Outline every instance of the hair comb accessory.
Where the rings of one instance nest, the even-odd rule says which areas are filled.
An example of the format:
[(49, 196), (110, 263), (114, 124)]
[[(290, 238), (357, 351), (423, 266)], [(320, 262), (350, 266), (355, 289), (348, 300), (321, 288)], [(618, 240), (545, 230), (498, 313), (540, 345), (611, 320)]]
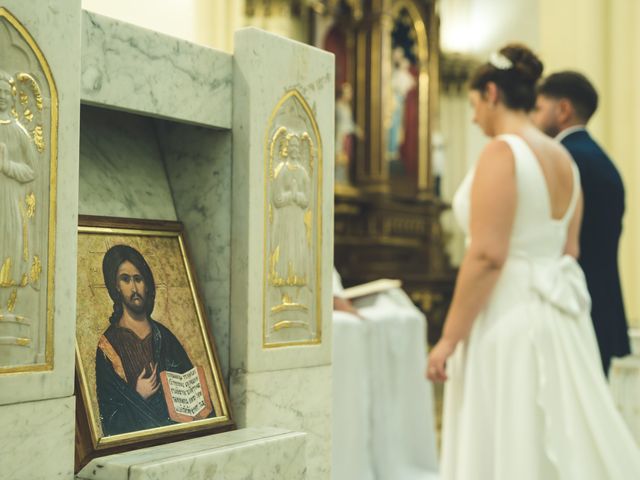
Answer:
[(493, 52), (489, 58), (489, 64), (499, 70), (508, 70), (513, 68), (513, 62), (504, 55), (498, 52)]

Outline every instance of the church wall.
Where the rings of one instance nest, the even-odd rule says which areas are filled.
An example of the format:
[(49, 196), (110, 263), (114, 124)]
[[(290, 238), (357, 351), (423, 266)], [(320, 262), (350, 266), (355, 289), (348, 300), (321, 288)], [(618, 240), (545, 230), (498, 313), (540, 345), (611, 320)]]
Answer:
[(533, 0), (439, 0), (440, 6), (441, 28), (441, 46), (444, 51), (477, 55), (484, 58), (492, 51), (509, 42), (522, 42), (536, 49), (541, 41), (537, 23), (540, 1)]
[(589, 77), (595, 85), (600, 95), (600, 105), (589, 126), (589, 130), (608, 152), (619, 169), (626, 187), (626, 214), (619, 258), (623, 291), (629, 321), (632, 326), (640, 327), (640, 297), (637, 293), (640, 282), (640, 265), (636, 260), (640, 236), (640, 197), (636, 189), (640, 179), (640, 170), (637, 166), (637, 159), (640, 154), (640, 142), (637, 132), (640, 127), (640, 96), (636, 93), (640, 78), (640, 64), (635, 53), (640, 45), (640, 36), (637, 31), (637, 25), (640, 20), (640, 5), (632, 0), (569, 0), (562, 2), (550, 0), (540, 0), (540, 36), (542, 40), (541, 51), (549, 72), (565, 69), (579, 70)]
[(233, 50), (233, 34), (235, 30), (243, 26), (244, 0), (162, 0), (137, 0), (133, 2), (129, 0), (82, 0), (82, 8), (103, 15), (128, 22), (148, 29), (228, 52)]
[[(490, 53), (510, 42), (519, 42), (524, 43), (536, 51), (540, 48), (541, 39), (537, 20), (540, 10), (539, 0), (522, 0), (515, 2), (511, 0), (441, 0), (440, 5), (441, 27), (441, 46), (443, 55), (460, 56), (460, 61), (469, 63), (470, 59), (484, 63)], [(454, 85), (442, 84), (440, 95), (440, 123), (444, 144), (444, 170), (442, 184), (442, 196), (445, 201), (451, 202), (457, 188), (470, 168), (475, 162), (488, 139), (472, 121), (473, 114), (468, 99), (466, 86), (462, 83)], [(449, 237), (447, 248), (453, 265), (459, 265), (465, 251), (464, 236), (455, 221), (453, 214), (450, 210), (442, 215), (443, 226)]]
[(640, 174), (638, 163), (640, 156), (640, 95), (637, 90), (640, 83), (640, 64), (637, 53), (640, 47), (640, 34), (637, 26), (640, 21), (640, 4), (631, 0), (615, 0), (611, 2), (607, 28), (610, 38), (606, 69), (608, 76), (608, 95), (611, 106), (606, 113), (605, 121), (609, 129), (609, 143), (605, 146), (620, 169), (626, 188), (626, 208), (620, 258), (624, 298), (630, 323), (635, 327), (640, 327), (640, 296), (638, 292), (640, 285), (640, 265), (637, 260), (640, 243)]
[(82, 9), (98, 13), (110, 17), (119, 19), (145, 28), (192, 41), (197, 41), (197, 33), (195, 27), (197, 22), (196, 15), (197, 0), (138, 0), (134, 2), (126, 0), (111, 0), (107, 2), (100, 0), (82, 0)]

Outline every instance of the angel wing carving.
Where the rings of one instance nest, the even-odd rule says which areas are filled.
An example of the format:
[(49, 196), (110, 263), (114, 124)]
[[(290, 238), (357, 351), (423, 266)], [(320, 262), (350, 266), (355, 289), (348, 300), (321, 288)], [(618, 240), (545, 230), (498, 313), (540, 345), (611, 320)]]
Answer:
[(44, 101), (41, 89), (34, 77), (27, 73), (21, 72), (14, 75), (14, 84), (16, 99), (13, 115), (29, 133), (39, 153), (43, 153), (46, 148), (46, 141), (44, 137), (43, 119)]
[(282, 126), (277, 129), (272, 138), (270, 146), (269, 159), (269, 178), (273, 180), (275, 178), (276, 160), (276, 156), (281, 157), (286, 156), (286, 140), (288, 131), (286, 127)]

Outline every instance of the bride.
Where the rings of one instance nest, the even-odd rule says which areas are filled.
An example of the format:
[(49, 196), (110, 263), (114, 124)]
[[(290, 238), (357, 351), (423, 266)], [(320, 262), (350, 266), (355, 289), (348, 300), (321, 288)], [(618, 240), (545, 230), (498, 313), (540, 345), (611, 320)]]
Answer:
[(455, 216), (467, 234), (467, 251), (462, 264), (441, 339), (430, 353), (426, 375), (433, 381), (446, 381), (442, 441), (442, 479), (447, 480), (619, 480), (640, 479), (640, 452), (614, 406), (601, 368), (590, 316), (590, 300), (582, 271), (577, 263), (582, 207), (579, 173), (565, 149), (536, 129), (527, 117), (535, 102), (535, 85), (543, 70), (542, 63), (527, 47), (510, 44), (491, 56), (490, 61), (479, 67), (471, 81), (470, 97), (475, 113), (474, 120), (491, 139), (454, 197)]

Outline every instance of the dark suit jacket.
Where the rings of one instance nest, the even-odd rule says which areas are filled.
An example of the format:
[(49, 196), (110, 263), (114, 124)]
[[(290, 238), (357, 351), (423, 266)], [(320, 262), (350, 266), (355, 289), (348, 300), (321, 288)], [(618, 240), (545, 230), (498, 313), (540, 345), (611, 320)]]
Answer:
[(624, 187), (620, 176), (615, 166), (607, 155), (584, 129), (570, 134), (561, 141), (573, 157), (580, 171), (584, 200), (584, 212), (580, 237), (580, 257), (579, 262), (584, 271), (592, 301), (592, 318), (605, 372), (607, 374), (612, 356), (620, 357), (630, 353), (627, 325), (618, 271), (618, 249), (625, 206)]

